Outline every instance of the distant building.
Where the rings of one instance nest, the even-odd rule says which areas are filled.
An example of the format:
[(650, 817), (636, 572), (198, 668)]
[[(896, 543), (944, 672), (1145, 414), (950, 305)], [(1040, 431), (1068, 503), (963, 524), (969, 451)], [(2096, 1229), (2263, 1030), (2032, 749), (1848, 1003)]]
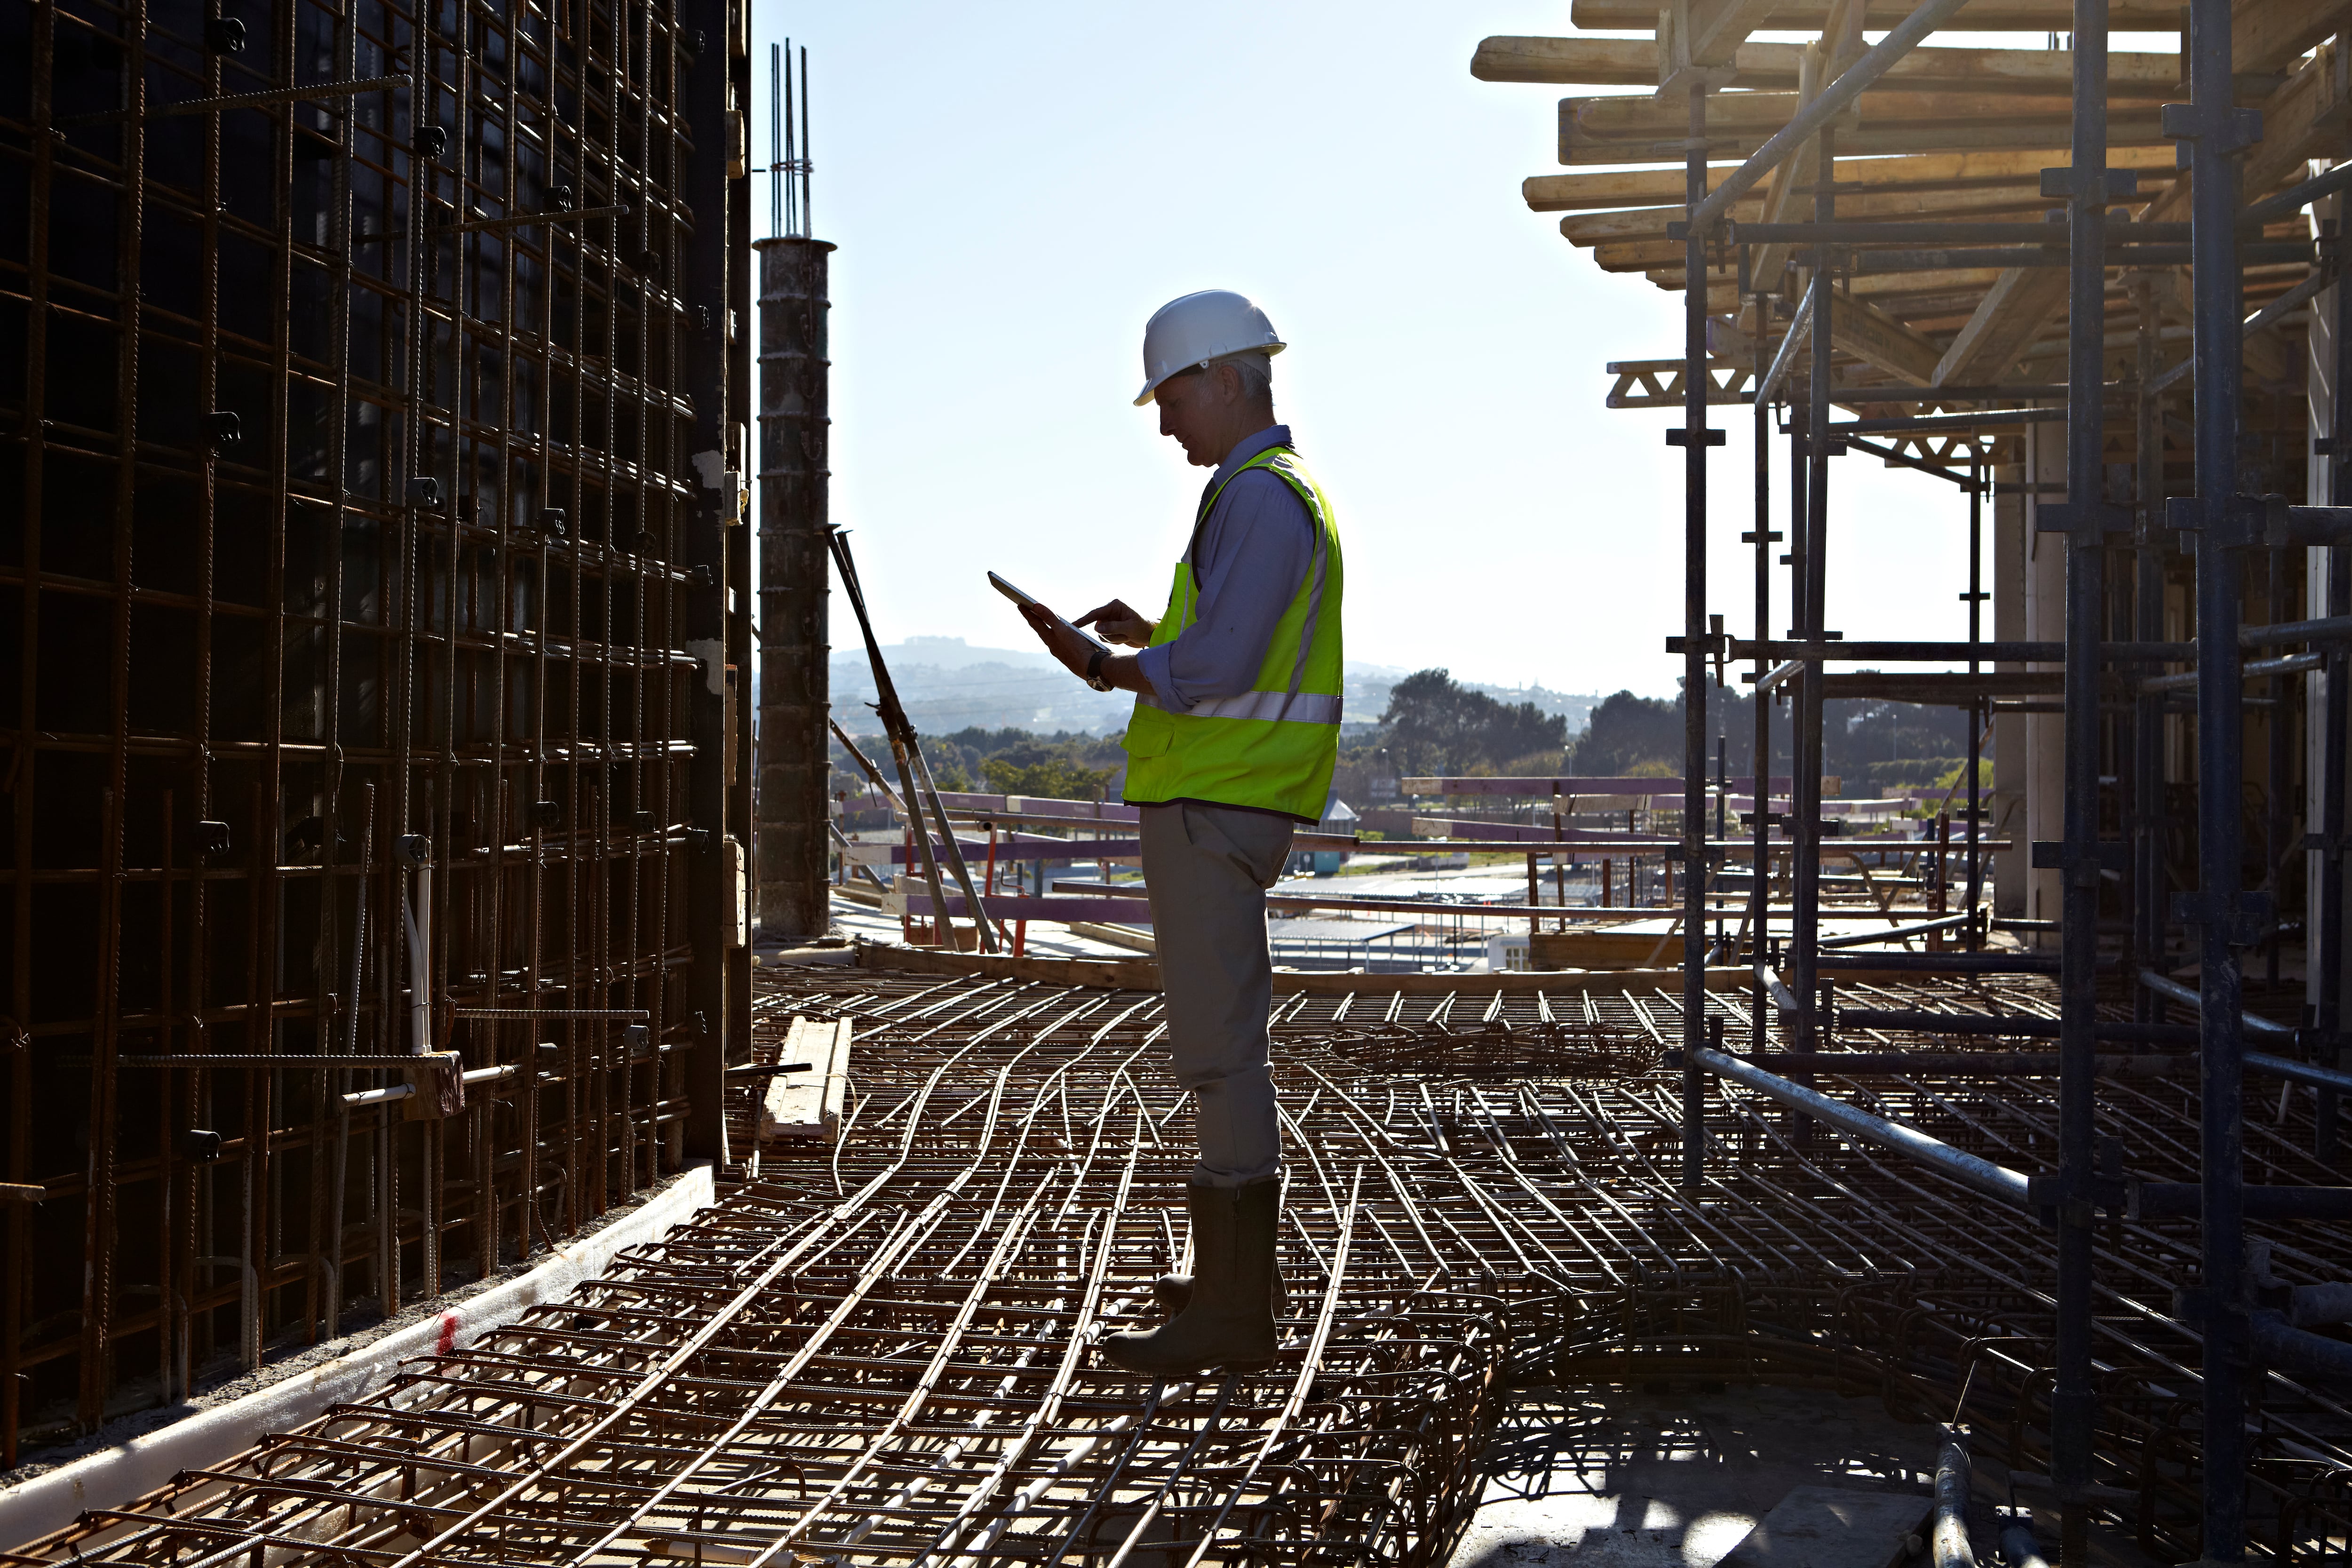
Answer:
[[(1360, 815), (1334, 792), (1328, 797), (1324, 814), (1318, 826), (1319, 831), (1338, 835), (1355, 836), (1360, 829)], [(1335, 850), (1316, 850), (1302, 858), (1308, 861), (1314, 876), (1335, 875), (1348, 858), (1345, 852)]]

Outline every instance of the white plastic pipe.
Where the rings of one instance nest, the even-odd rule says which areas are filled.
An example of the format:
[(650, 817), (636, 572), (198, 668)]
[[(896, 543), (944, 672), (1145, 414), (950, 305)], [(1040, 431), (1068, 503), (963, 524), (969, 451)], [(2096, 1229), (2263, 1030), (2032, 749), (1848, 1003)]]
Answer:
[(431, 1048), (431, 1000), (429, 993), (429, 948), (433, 870), (429, 864), (417, 867), (415, 873), (415, 895), (413, 900), (404, 891), (404, 907), (409, 944), (411, 1051), (421, 1056)]
[[(344, 1106), (355, 1108), (367, 1105), (388, 1103), (412, 1097), (415, 1091), (414, 1084), (403, 1084), (385, 1088), (351, 1092), (341, 1097)], [(464, 1071), (460, 1076), (462, 1082), (468, 1086), (500, 1080), (517, 1075), (521, 1069), (517, 1063)]]

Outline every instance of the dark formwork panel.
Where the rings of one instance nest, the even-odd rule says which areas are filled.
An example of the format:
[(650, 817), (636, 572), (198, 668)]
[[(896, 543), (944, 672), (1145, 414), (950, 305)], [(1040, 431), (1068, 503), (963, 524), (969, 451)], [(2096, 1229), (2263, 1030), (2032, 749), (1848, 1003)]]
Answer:
[[(48, 1442), (497, 1269), (559, 1239), (691, 1157), (726, 1157), (715, 1089), (745, 959), (717, 910), (741, 827), (729, 710), (747, 643), (739, 483), (746, 272), (727, 256), (740, 205), (745, 21), (727, 1), (45, 0), (0, 15), (0, 755), (5, 1167), (0, 1468)], [(464, 1108), (433, 1093), (350, 1102), (421, 1077), (395, 1061), (421, 1047), (461, 1054)]]

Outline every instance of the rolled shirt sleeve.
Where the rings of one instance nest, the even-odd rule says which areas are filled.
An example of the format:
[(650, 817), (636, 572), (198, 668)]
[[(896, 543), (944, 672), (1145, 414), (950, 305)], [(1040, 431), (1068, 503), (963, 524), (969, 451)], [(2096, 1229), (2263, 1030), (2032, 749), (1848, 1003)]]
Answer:
[(1138, 660), (1162, 709), (1183, 713), (1203, 700), (1236, 696), (1254, 689), (1274, 633), (1313, 563), (1314, 526), (1306, 504), (1286, 480), (1264, 469), (1233, 472), (1271, 446), (1290, 446), (1288, 427), (1278, 425), (1240, 442), (1210, 482), (1210, 491), (1224, 482), (1192, 545), (1192, 566), (1199, 595), (1197, 620), (1171, 641), (1142, 650)]

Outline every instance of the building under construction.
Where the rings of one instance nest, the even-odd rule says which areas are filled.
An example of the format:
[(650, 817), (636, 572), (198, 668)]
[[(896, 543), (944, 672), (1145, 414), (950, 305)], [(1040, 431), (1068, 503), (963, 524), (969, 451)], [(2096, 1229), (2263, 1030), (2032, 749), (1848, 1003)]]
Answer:
[[(1137, 883), (1136, 807), (935, 789), (824, 509), (825, 251), (808, 221), (806, 121), (774, 103), (770, 235), (753, 247), (749, 24), (730, 0), (495, 0), (451, 13), (274, 0), (268, 14), (45, 0), (0, 19), (7, 382), (0, 433), (15, 508), (7, 1111), (1, 1542), (14, 1563), (1459, 1563), (1539, 1404), (1585, 1411), (1593, 1445), (1625, 1401), (1773, 1388), (1873, 1405), (1924, 1445), (1851, 1492), (1801, 1489), (1702, 1563), (2320, 1563), (2352, 1558), (2352, 1201), (2341, 1173), (2347, 764), (2352, 764), (2352, 331), (2337, 216), (2352, 174), (2352, 87), (2338, 0), (1576, 0), (1576, 37), (1486, 39), (1469, 66), (1481, 79), (1563, 84), (1559, 161), (1523, 194), (1601, 265), (1683, 293), (1685, 340), (1613, 367), (1612, 409), (1653, 409), (1686, 463), (1686, 614), (1659, 632), (1686, 684), (1753, 689), (1752, 777), (1733, 779), (1694, 699), (1681, 779), (1425, 778), (1411, 840), (1300, 833), (1310, 856), (1482, 858), (1514, 890), (1450, 906), (1294, 886), (1276, 913), (1419, 929), (1428, 962), (1277, 972), (1274, 1034), (1286, 1156), (1280, 1356), (1265, 1369), (1150, 1382), (1095, 1353), (1182, 1262), (1192, 1104), (1163, 1070), (1167, 1010)], [(1862, 643), (1839, 637), (1826, 563), (1856, 529), (1832, 480), (1855, 461), (1895, 465), (1970, 542), (1966, 640)], [(1982, 755), (1921, 821), (1874, 828), (1822, 777), (1824, 702), (1853, 696), (1960, 710)], [(828, 564), (871, 654), (888, 751), (827, 775)], [(1571, 868), (1622, 868), (1624, 898), (1570, 902)], [(829, 814), (854, 791), (894, 826), (851, 840)], [(1753, 577), (1707, 581), (1717, 533), (1753, 547)], [(1754, 468), (1727, 474), (1716, 422), (1747, 417)], [(1467, 923), (1520, 955), (1465, 965)]]

